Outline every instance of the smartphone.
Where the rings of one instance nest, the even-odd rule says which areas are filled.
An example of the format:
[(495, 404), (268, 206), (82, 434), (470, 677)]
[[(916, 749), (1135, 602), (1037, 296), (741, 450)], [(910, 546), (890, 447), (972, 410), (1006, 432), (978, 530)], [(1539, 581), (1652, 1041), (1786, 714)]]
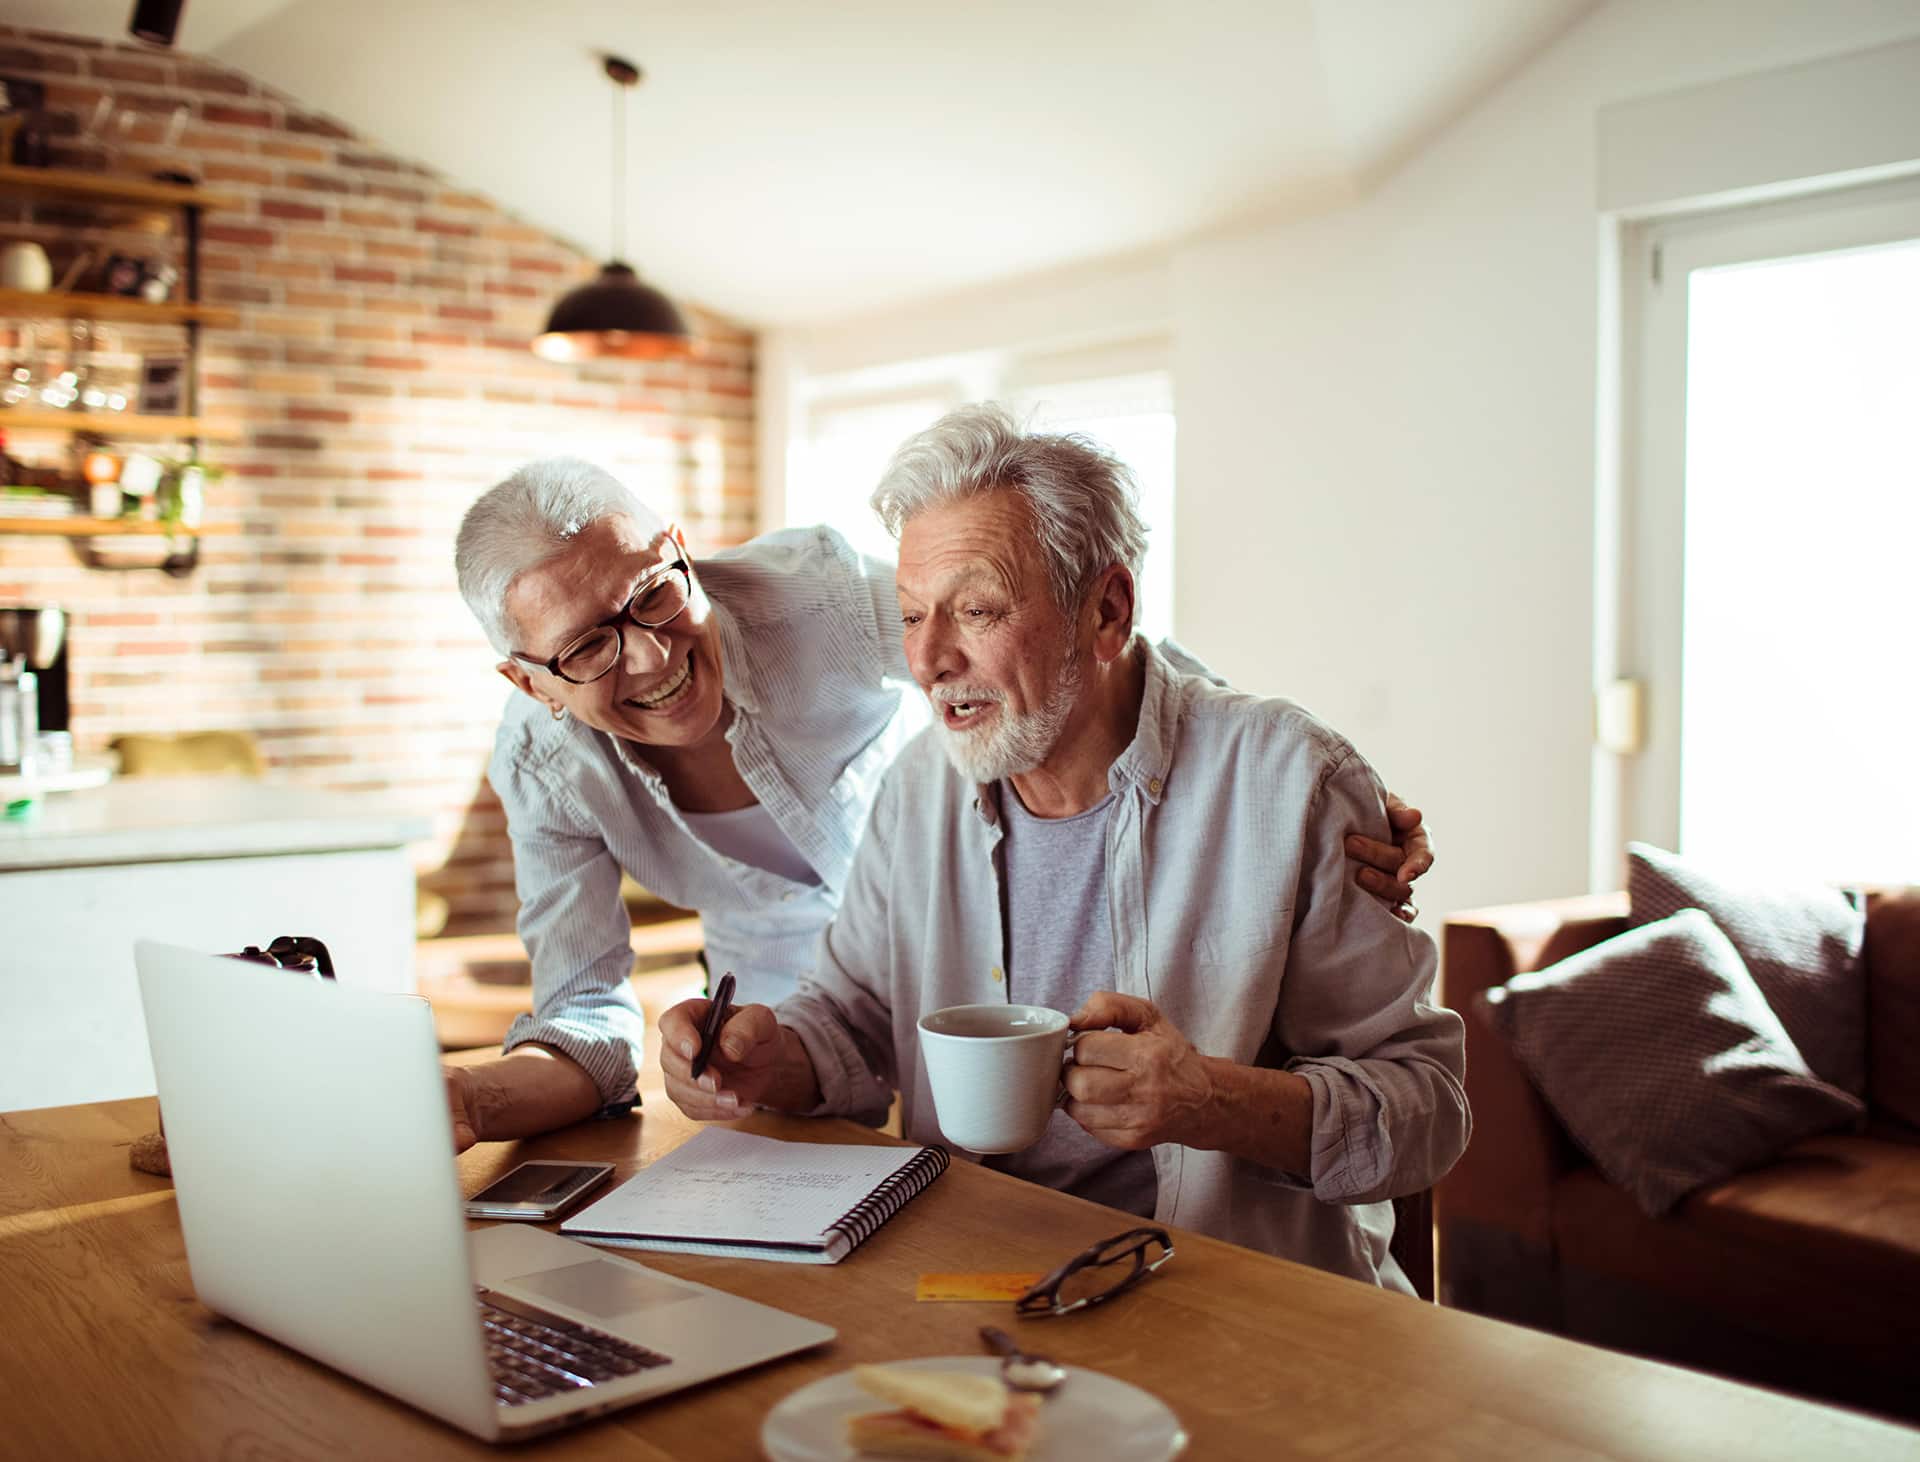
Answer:
[(614, 1172), (611, 1164), (552, 1161), (526, 1161), (466, 1201), (464, 1210), (468, 1218), (543, 1221), (560, 1217)]

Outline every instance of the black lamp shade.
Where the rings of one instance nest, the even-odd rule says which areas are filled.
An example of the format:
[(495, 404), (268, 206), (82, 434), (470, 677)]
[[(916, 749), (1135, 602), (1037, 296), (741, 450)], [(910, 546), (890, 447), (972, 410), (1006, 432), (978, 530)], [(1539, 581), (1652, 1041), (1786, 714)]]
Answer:
[(129, 28), (130, 33), (138, 39), (160, 46), (171, 46), (174, 42), (184, 0), (136, 0)]
[(689, 355), (693, 348), (687, 324), (668, 297), (642, 282), (632, 268), (618, 261), (606, 264), (596, 279), (571, 291), (555, 304), (543, 333), (533, 341), (533, 352), (549, 360), (568, 361), (600, 357), (658, 359)]

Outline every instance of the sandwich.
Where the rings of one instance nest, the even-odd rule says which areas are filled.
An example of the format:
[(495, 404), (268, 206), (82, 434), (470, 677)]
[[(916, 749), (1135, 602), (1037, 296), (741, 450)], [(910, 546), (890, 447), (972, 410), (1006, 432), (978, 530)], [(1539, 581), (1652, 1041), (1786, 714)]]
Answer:
[(848, 1417), (848, 1442), (863, 1457), (955, 1459), (959, 1462), (1021, 1462), (1038, 1434), (1039, 1396), (1011, 1391), (998, 1376), (968, 1372), (887, 1366), (864, 1365), (853, 1368), (853, 1378), (863, 1388), (896, 1408)]

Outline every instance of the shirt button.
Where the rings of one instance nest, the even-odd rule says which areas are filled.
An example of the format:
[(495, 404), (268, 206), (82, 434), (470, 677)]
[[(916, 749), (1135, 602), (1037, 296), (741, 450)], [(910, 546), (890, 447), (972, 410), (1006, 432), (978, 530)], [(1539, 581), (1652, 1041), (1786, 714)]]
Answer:
[(1152, 778), (1148, 784), (1148, 789), (1151, 794), (1156, 796), (1160, 793), (1162, 786), (1161, 780), (1157, 778)]
[(781, 898), (783, 902), (790, 902), (795, 898), (795, 893), (790, 890), (782, 893)]
[(1000, 983), (1004, 978), (1002, 969), (998, 967), (994, 967), (991, 971), (991, 979), (996, 983)]

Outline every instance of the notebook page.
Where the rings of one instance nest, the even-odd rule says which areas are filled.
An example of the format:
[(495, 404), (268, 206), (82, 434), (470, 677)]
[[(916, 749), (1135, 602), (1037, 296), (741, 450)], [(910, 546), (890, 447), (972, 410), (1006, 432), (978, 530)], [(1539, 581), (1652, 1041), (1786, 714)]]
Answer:
[(708, 1128), (567, 1221), (562, 1232), (641, 1234), (723, 1242), (738, 1241), (804, 1245), (821, 1243), (831, 1225), (917, 1156), (919, 1148), (787, 1142), (729, 1129)]

